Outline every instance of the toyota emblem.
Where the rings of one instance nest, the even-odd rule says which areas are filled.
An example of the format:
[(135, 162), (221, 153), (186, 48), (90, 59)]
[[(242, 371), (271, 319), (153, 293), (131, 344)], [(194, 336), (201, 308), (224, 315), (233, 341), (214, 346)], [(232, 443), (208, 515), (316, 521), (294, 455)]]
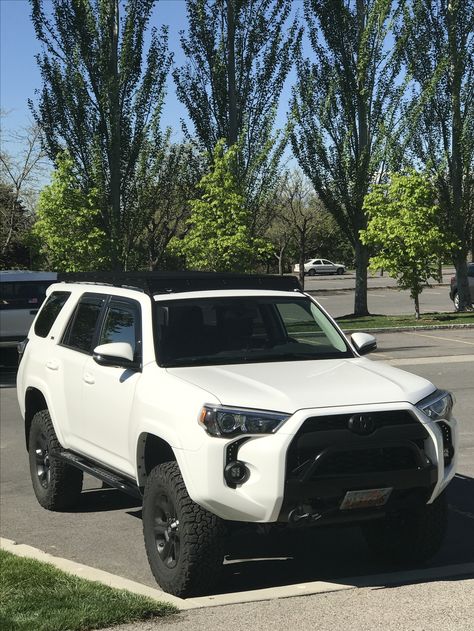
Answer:
[(350, 417), (348, 424), (348, 428), (353, 432), (360, 435), (368, 435), (372, 433), (376, 428), (375, 421), (372, 416), (363, 414), (355, 414)]

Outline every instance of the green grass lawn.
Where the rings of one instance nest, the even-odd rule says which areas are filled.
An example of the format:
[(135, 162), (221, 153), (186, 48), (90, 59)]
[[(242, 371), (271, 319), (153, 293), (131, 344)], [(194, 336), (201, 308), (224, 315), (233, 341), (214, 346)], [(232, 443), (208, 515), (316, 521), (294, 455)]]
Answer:
[(84, 631), (134, 621), (169, 615), (177, 611), (173, 606), (124, 591), (111, 588), (102, 584), (85, 580), (58, 570), (54, 566), (30, 559), (24, 559), (0, 549), (0, 630), (8, 631)]
[(344, 331), (363, 330), (368, 330), (376, 328), (409, 327), (438, 325), (465, 324), (474, 324), (474, 312), (458, 313), (452, 313), (432, 313), (422, 314), (419, 320), (415, 320), (415, 316), (403, 315), (398, 316), (378, 315), (373, 315), (361, 317), (355, 317), (352, 315), (348, 315), (337, 318), (337, 322)]

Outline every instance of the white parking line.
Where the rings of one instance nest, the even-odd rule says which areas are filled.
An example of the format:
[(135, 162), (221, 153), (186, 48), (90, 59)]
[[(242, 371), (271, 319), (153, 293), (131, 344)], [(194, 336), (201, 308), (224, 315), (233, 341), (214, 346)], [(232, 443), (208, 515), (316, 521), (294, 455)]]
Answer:
[(395, 366), (407, 365), (440, 364), (463, 363), (469, 363), (474, 362), (474, 355), (469, 355), (444, 356), (438, 357), (440, 356), (426, 357), (403, 358), (383, 359), (386, 361)]
[(407, 335), (414, 335), (435, 339), (446, 341), (448, 341), (465, 344), (474, 346), (474, 342), (470, 342), (465, 340), (461, 340), (457, 338), (451, 338), (433, 335), (420, 333), (413, 331), (414, 332), (405, 331), (401, 333), (403, 333)]

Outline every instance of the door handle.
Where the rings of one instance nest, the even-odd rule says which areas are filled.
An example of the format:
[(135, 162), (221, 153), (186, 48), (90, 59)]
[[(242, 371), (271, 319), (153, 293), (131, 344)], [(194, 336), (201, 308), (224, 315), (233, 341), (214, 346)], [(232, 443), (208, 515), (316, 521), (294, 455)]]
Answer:
[(90, 373), (84, 373), (83, 378), (84, 382), (91, 385), (95, 383), (95, 379), (93, 375)]
[(52, 371), (57, 371), (59, 368), (59, 363), (55, 360), (49, 360), (46, 364), (46, 368)]

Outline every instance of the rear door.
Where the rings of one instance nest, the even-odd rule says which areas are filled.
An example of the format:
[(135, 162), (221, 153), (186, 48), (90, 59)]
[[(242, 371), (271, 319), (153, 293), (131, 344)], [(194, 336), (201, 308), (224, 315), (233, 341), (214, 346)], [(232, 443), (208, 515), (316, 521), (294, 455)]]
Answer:
[(59, 344), (54, 347), (54, 353), (45, 358), (46, 367), (50, 389), (55, 391), (55, 396), (57, 408), (56, 413), (61, 415), (61, 425), (69, 448), (80, 451), (84, 448), (82, 435), (85, 411), (85, 406), (83, 390), (83, 375), (85, 362), (91, 357), (97, 337), (103, 309), (107, 299), (105, 295), (84, 293), (79, 300), (66, 327)]

